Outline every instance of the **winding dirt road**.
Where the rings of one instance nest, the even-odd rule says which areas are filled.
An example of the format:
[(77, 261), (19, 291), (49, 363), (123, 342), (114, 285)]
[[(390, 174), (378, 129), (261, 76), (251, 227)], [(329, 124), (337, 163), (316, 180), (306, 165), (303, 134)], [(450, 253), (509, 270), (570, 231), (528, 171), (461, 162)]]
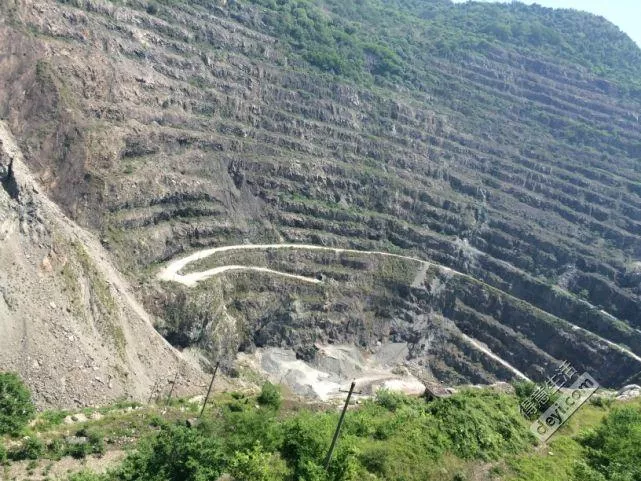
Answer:
[(159, 280), (178, 282), (190, 287), (194, 286), (199, 282), (228, 271), (235, 270), (266, 272), (277, 275), (298, 279), (306, 282), (321, 283), (322, 281), (312, 278), (290, 274), (261, 267), (232, 265), (219, 267), (200, 272), (185, 274), (179, 272), (189, 264), (222, 252), (246, 250), (270, 250), (283, 249), (312, 250), (339, 253), (353, 253), (367, 255), (383, 256), (408, 260), (427, 265), (432, 265), (448, 272), (455, 272), (460, 275), (464, 274), (453, 271), (449, 268), (428, 262), (418, 258), (379, 251), (368, 251), (301, 244), (248, 244), (246, 245), (236, 245), (211, 248), (199, 251), (184, 258), (170, 262), (158, 275)]
[[(306, 244), (243, 244), (217, 247), (204, 249), (182, 258), (171, 261), (157, 274), (158, 280), (180, 283), (188, 287), (193, 287), (199, 282), (230, 271), (251, 271), (265, 273), (298, 280), (303, 282), (322, 284), (321, 280), (256, 266), (228, 265), (194, 273), (181, 274), (182, 270), (188, 265), (199, 260), (224, 252), (251, 250), (283, 250), (288, 249), (342, 253), (349, 253), (396, 258), (417, 262), (423, 267), (422, 271), (431, 266), (435, 267), (445, 272), (477, 282), (482, 282), (469, 275), (438, 264), (414, 257), (380, 251), (372, 251), (330, 247)], [(580, 330), (593, 338), (601, 341), (641, 363), (641, 357), (629, 350), (588, 330), (557, 317), (557, 319), (574, 330)], [(480, 342), (464, 334), (465, 339), (473, 346), (509, 369), (519, 377), (527, 379), (525, 375), (500, 357), (493, 353)], [(501, 291), (503, 295), (516, 299), (512, 294)], [(488, 284), (488, 288), (494, 289)]]

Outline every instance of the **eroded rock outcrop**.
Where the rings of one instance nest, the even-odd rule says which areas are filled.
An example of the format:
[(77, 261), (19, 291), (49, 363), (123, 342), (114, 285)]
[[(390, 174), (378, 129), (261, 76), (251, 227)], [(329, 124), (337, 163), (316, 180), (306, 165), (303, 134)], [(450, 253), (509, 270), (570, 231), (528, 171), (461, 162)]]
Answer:
[(104, 403), (124, 398), (146, 400), (153, 384), (162, 379), (163, 387), (176, 370), (182, 373), (179, 390), (186, 393), (202, 389), (199, 368), (190, 364), (155, 331), (147, 313), (135, 299), (127, 282), (123, 280), (96, 239), (64, 216), (58, 207), (45, 197), (22, 160), (22, 156), (5, 122), (0, 122), (0, 162), (9, 166), (0, 196), (0, 369), (19, 372), (32, 391), (39, 406), (79, 406)]

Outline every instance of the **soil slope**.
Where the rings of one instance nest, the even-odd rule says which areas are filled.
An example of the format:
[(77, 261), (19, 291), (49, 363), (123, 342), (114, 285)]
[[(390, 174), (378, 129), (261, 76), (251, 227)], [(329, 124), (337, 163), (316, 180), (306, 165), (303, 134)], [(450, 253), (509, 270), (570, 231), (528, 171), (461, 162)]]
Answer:
[(180, 372), (177, 393), (200, 390), (201, 377), (197, 369), (191, 365), (155, 331), (145, 310), (135, 299), (130, 288), (110, 262), (109, 255), (93, 236), (73, 223), (41, 192), (41, 188), (34, 182), (5, 123), (0, 121), (0, 170), (3, 188), (0, 192), (0, 338), (0, 369), (18, 371), (29, 385), (39, 405), (70, 406), (100, 404), (122, 398), (147, 399), (155, 382), (166, 388), (168, 379)]

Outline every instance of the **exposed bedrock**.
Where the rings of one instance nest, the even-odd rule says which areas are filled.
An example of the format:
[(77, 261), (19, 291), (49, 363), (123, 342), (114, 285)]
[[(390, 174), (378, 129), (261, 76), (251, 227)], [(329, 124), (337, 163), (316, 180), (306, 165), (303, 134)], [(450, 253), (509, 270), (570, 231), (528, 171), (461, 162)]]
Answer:
[[(410, 343), (411, 357), (440, 379), (450, 382), (488, 382), (513, 376), (513, 371), (475, 348), (465, 336), (476, 339), (514, 368), (540, 380), (555, 360), (566, 359), (612, 386), (641, 369), (626, 349), (641, 356), (641, 101), (633, 88), (607, 69), (599, 73), (543, 47), (535, 49), (496, 40), (450, 51), (417, 34), (423, 57), (412, 59), (413, 82), (373, 75), (370, 82), (348, 79), (314, 68), (266, 22), (265, 11), (251, 2), (162, 2), (148, 11), (148, 2), (9, 0), (0, 3), (0, 90), (0, 116), (8, 122), (41, 189), (73, 220), (96, 233), (117, 265), (138, 287), (140, 297), (154, 312), (159, 329), (176, 347), (199, 345), (210, 355), (230, 357), (236, 350), (265, 345), (293, 347), (303, 359), (314, 356), (313, 342), (352, 342), (364, 347), (389, 340)], [(387, 266), (368, 257), (321, 258), (301, 254), (290, 259), (236, 258), (324, 281), (322, 285), (310, 285), (254, 272), (228, 273), (193, 290), (155, 281), (159, 264), (204, 247), (238, 244), (286, 242), (393, 252), (429, 260), (471, 276), (445, 279), (434, 273), (415, 283), (418, 265)], [(2, 188), (13, 197), (10, 162), (0, 159)], [(430, 283), (436, 279), (448, 288), (436, 293)]]

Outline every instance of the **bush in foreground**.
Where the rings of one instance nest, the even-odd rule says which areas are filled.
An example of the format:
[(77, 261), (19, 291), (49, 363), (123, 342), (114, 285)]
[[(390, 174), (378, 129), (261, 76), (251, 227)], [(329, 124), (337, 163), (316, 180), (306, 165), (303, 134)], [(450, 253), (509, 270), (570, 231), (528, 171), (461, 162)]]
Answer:
[(271, 383), (272, 382), (266, 381), (263, 386), (260, 394), (257, 400), (261, 405), (270, 407), (277, 410), (280, 408), (282, 401), (281, 393), (278, 387)]
[[(382, 391), (375, 400), (366, 401), (350, 409), (329, 467), (325, 471), (325, 459), (339, 416), (338, 410), (315, 412), (305, 410), (285, 416), (274, 409), (257, 408), (254, 402), (243, 403), (241, 409), (237, 411), (223, 407), (215, 419), (204, 419), (195, 427), (189, 428), (182, 424), (162, 423), (158, 430), (142, 439), (121, 465), (103, 478), (110, 481), (200, 481), (222, 479), (240, 481), (359, 481), (368, 479), (418, 481), (434, 478), (436, 466), (446, 457), (452, 455), (458, 459), (487, 461), (525, 450), (532, 445), (527, 424), (518, 411), (517, 398), (486, 391), (465, 391), (447, 399), (440, 399), (427, 403), (422, 399)], [(280, 395), (274, 386), (266, 385), (263, 391), (263, 405), (274, 407), (273, 393)], [(102, 477), (82, 473), (70, 481), (102, 481)], [(241, 396), (228, 400), (228, 406), (237, 405)]]
[(112, 478), (124, 481), (156, 481), (165, 480), (196, 481), (215, 480), (219, 478), (225, 467), (225, 459), (221, 443), (218, 437), (204, 435), (200, 430), (180, 425), (167, 425), (161, 427), (157, 434), (141, 442), (137, 451), (129, 455)]
[(17, 375), (13, 373), (6, 373), (0, 373), (0, 435), (7, 434), (17, 435), (35, 415), (35, 408), (29, 391)]
[(585, 447), (585, 460), (578, 464), (575, 475), (575, 479), (583, 481), (596, 481), (609, 480), (632, 481), (641, 479), (641, 406), (628, 406), (613, 410), (598, 428), (583, 435), (579, 442)]
[(229, 464), (229, 471), (235, 481), (280, 481), (284, 479), (288, 471), (284, 461), (277, 455), (264, 451), (260, 443), (256, 443), (251, 450), (243, 452), (238, 452), (234, 455)]
[(39, 439), (37, 437), (29, 436), (18, 446), (10, 451), (9, 450), (8, 457), (12, 460), (36, 460), (43, 456), (46, 450), (44, 443)]

